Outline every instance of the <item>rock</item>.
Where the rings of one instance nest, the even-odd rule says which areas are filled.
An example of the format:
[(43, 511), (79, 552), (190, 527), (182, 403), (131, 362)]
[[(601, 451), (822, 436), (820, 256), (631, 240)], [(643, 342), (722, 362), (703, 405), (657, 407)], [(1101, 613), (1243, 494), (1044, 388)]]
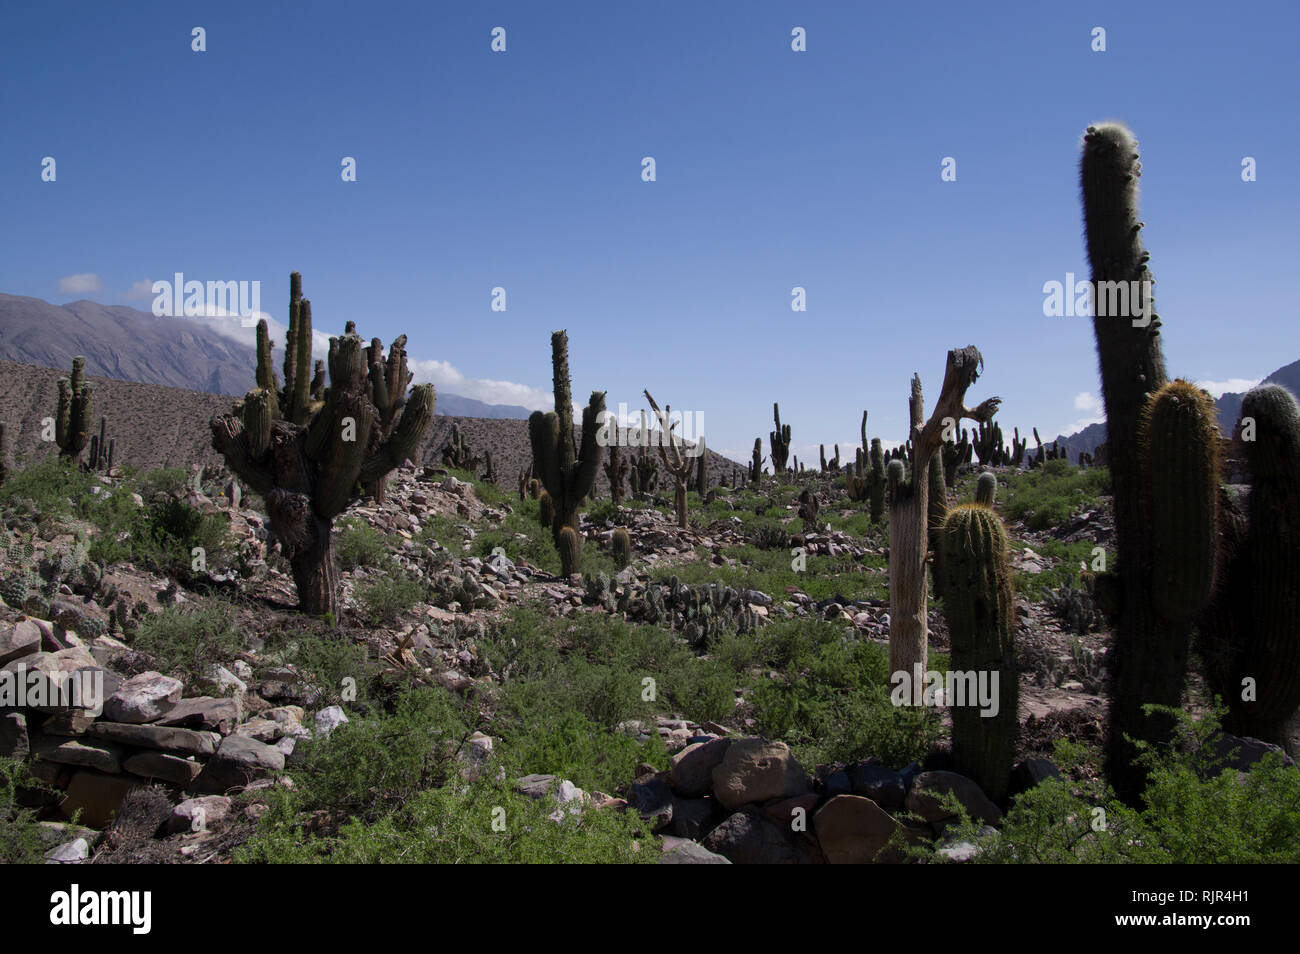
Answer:
[(314, 718), (314, 733), (317, 738), (328, 738), (339, 725), (349, 722), (348, 718), (341, 707), (337, 705), (332, 705), (318, 712)]
[(233, 801), (228, 797), (217, 795), (210, 795), (187, 799), (174, 807), (166, 823), (166, 829), (169, 833), (206, 831), (212, 826), (217, 825), (226, 820), (230, 813)]
[(52, 715), (42, 723), (40, 730), (43, 734), (68, 737), (78, 737), (86, 734), (89, 729), (95, 725), (95, 717), (84, 710), (72, 709), (58, 712)]
[(222, 735), (228, 735), (243, 718), (243, 706), (238, 697), (220, 699), (208, 696), (201, 696), (181, 700), (162, 718), (158, 720), (158, 724), (164, 726), (180, 726), (188, 728), (200, 728), (217, 732)]
[(733, 810), (749, 804), (800, 795), (809, 791), (808, 778), (786, 744), (781, 742), (769, 742), (760, 738), (734, 739), (726, 750), (722, 760), (712, 772), (713, 794), (725, 808)]
[(955, 816), (951, 811), (940, 804), (939, 796), (950, 792), (974, 819), (989, 824), (996, 824), (1002, 820), (1002, 811), (987, 798), (974, 781), (956, 773), (945, 771), (927, 771), (915, 777), (905, 802), (907, 809), (929, 822), (938, 822)]
[(687, 798), (674, 797), (672, 805), (672, 814), (669, 830), (673, 835), (685, 838), (699, 839), (711, 829), (720, 816), (719, 806), (713, 798)]
[(533, 774), (516, 779), (514, 785), (515, 791), (534, 799), (538, 799), (546, 795), (557, 782), (557, 777), (553, 775)]
[(284, 734), (280, 725), (269, 719), (258, 717), (250, 720), (236, 727), (232, 734), (271, 745)]
[(904, 803), (906, 792), (902, 777), (899, 773), (878, 764), (863, 762), (851, 767), (847, 771), (851, 786), (852, 794), (870, 799), (882, 808), (887, 810), (901, 808)]
[(901, 824), (869, 798), (855, 795), (839, 795), (828, 801), (814, 816), (814, 828), (821, 848), (830, 864), (890, 863), (902, 860), (900, 852), (885, 847), (896, 832), (906, 831)]
[(193, 755), (207, 757), (214, 754), (221, 738), (214, 733), (155, 725), (140, 725), (106, 722), (97, 722), (86, 731), (88, 736), (141, 748), (153, 749), (176, 755)]
[(189, 786), (201, 771), (203, 767), (200, 763), (177, 756), (155, 751), (147, 751), (134, 754), (125, 759), (123, 767), (126, 771), (145, 779), (155, 779), (165, 781), (183, 788)]
[(762, 808), (765, 817), (776, 824), (790, 828), (794, 831), (809, 831), (808, 821), (820, 798), (816, 793), (802, 795), (767, 803)]
[(122, 686), (105, 701), (104, 716), (108, 721), (135, 724), (151, 723), (166, 715), (181, 699), (183, 685), (179, 680), (150, 671), (128, 679)]
[(712, 852), (695, 842), (685, 838), (667, 836), (663, 838), (663, 852), (659, 864), (731, 864), (731, 860)]
[(50, 737), (40, 739), (35, 746), (35, 757), (49, 762), (95, 769), (112, 775), (121, 772), (122, 749), (113, 743), (89, 739)]
[(283, 753), (273, 747), (250, 738), (233, 734), (223, 739), (216, 753), (207, 763), (192, 785), (190, 791), (196, 794), (223, 794), (233, 788), (246, 786), (255, 779), (260, 779), (283, 770), (285, 759)]
[(757, 808), (748, 806), (742, 810), (732, 814), (705, 836), (701, 843), (708, 850), (726, 857), (734, 864), (798, 864), (817, 863), (821, 856), (812, 845), (802, 840), (798, 834), (765, 818)]
[(6, 632), (0, 632), (0, 667), (40, 651), (42, 634), (36, 624), (30, 620), (22, 620)]
[(84, 769), (74, 773), (69, 782), (66, 794), (59, 806), (59, 811), (70, 820), (80, 812), (80, 822), (95, 828), (106, 828), (128, 793), (142, 784), (141, 780), (122, 775), (108, 775)]
[(1239, 737), (1219, 730), (1208, 740), (1205, 749), (1207, 761), (1201, 772), (1207, 778), (1215, 777), (1225, 770), (1232, 769), (1241, 772), (1247, 772), (1270, 752), (1280, 753), (1284, 765), (1292, 765), (1293, 761), (1280, 746), (1249, 737)]
[(300, 737), (309, 736), (310, 732), (303, 726), (302, 721), (306, 714), (302, 707), (293, 705), (270, 708), (262, 713), (262, 717), (275, 723), (278, 729), (280, 737)]
[(465, 766), (461, 772), (462, 777), (470, 781), (477, 779), (490, 759), (493, 752), (494, 744), (493, 739), (481, 732), (476, 731), (469, 739), (465, 748), (461, 753), (461, 759)]
[(225, 667), (218, 664), (212, 664), (205, 669), (203, 673), (204, 688), (214, 691), (218, 696), (230, 696), (246, 693), (248, 688), (246, 683), (236, 675)]
[(847, 771), (841, 770), (828, 775), (823, 782), (824, 794), (828, 797), (845, 794), (852, 794), (853, 789), (851, 780)]
[(675, 792), (683, 798), (698, 798), (711, 794), (713, 786), (713, 771), (722, 761), (732, 740), (719, 738), (707, 742), (691, 744), (673, 756), (669, 763), (670, 782)]
[(80, 837), (63, 844), (52, 850), (45, 855), (47, 864), (72, 864), (84, 862), (89, 858), (90, 846), (86, 839)]
[(30, 753), (30, 746), (26, 718), (22, 712), (0, 712), (0, 758), (9, 758), (21, 761), (27, 759)]
[(673, 819), (674, 800), (672, 790), (662, 778), (652, 777), (643, 781), (634, 782), (629, 789), (627, 801), (630, 806), (636, 809), (642, 818), (652, 822), (652, 827), (656, 829), (667, 826)]
[(1013, 768), (1009, 791), (1010, 795), (1017, 795), (1032, 788), (1050, 778), (1061, 779), (1061, 774), (1054, 764), (1050, 760), (1043, 758), (1031, 758), (1019, 763)]

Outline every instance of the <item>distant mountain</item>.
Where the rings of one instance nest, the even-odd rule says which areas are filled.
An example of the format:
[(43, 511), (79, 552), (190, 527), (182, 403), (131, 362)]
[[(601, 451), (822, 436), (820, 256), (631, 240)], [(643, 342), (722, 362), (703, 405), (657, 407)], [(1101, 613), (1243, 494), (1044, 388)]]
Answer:
[[(164, 318), (125, 306), (106, 306), (84, 299), (60, 306), (35, 298), (0, 294), (0, 360), (70, 371), (74, 356), (86, 357), (86, 374), (116, 380), (167, 386), (208, 393), (241, 396), (255, 385), (255, 349), (225, 336), (201, 321), (179, 318)], [(531, 411), (521, 406), (491, 404), (439, 391), (435, 410), (438, 415), (500, 419), (526, 419)]]
[[(1224, 393), (1216, 402), (1219, 413), (1219, 427), (1226, 436), (1235, 427), (1240, 413), (1243, 393)], [(1288, 389), (1293, 394), (1300, 397), (1300, 359), (1274, 372), (1264, 379), (1263, 383), (1278, 384)]]
[(243, 394), (254, 385), (254, 366), (250, 361), (253, 350), (196, 321), (159, 317), (124, 306), (104, 306), (84, 299), (60, 306), (34, 298), (0, 294), (0, 359), (69, 371), (75, 355), (85, 355), (88, 374), (112, 379), (170, 386), (212, 393)]
[[(1058, 437), (1056, 442), (1067, 448), (1071, 460), (1077, 460), (1080, 452), (1092, 453), (1106, 438), (1106, 424), (1097, 422), (1072, 435)], [(1219, 428), (1224, 435), (1230, 435), (1237, 422), (1244, 393), (1226, 392), (1216, 400)], [(1275, 371), (1263, 379), (1263, 383), (1282, 385), (1300, 398), (1300, 359)]]

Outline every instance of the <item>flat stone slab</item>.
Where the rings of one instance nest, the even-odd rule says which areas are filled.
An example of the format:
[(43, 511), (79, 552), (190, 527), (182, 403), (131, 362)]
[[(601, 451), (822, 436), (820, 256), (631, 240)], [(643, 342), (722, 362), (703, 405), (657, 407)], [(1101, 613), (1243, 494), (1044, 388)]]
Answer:
[(153, 749), (174, 754), (208, 757), (216, 753), (220, 738), (216, 733), (195, 731), (187, 729), (154, 725), (142, 725), (101, 721), (94, 724), (87, 732), (88, 736), (136, 747)]

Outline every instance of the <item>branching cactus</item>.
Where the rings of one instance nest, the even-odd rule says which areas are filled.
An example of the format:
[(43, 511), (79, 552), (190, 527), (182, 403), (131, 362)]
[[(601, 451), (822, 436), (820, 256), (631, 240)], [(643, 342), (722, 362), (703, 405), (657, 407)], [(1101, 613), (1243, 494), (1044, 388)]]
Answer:
[(77, 356), (73, 361), (71, 378), (60, 378), (57, 383), (59, 392), (55, 430), (56, 443), (60, 450), (60, 457), (68, 461), (77, 462), (88, 443), (93, 412), (93, 387), (85, 380), (85, 357)]
[(791, 430), (789, 424), (782, 426), (779, 415), (779, 404), (774, 402), (773, 408), (775, 428), (771, 433), (769, 437), (773, 470), (778, 479), (785, 474), (789, 457), (791, 437)]
[(883, 516), (886, 480), (883, 447), (880, 438), (873, 438), (871, 442), (869, 482), (868, 486), (870, 518), (873, 524), (879, 524)]
[(432, 384), (413, 387), (387, 437), (376, 439), (379, 412), (368, 394), (365, 350), (359, 337), (350, 328), (342, 337), (329, 339), (329, 384), (319, 402), (311, 397), (311, 304), (300, 296), (300, 276), (295, 272), (291, 277), (290, 335), (287, 348), (286, 377), (293, 387), (277, 388), (265, 320), (258, 323), (258, 385), (236, 404), (233, 412), (211, 420), (213, 446), (240, 480), (265, 499), (272, 528), (291, 566), (302, 612), (339, 617), (338, 571), (330, 535), (335, 518), (360, 496), (360, 488), (391, 472), (413, 454), (430, 423), (436, 399)]
[(623, 495), (623, 487), (628, 468), (627, 462), (622, 453), (620, 442), (620, 429), (617, 420), (612, 420), (610, 428), (611, 438), (608, 449), (608, 460), (604, 467), (604, 471), (609, 482), (612, 500), (616, 505), (621, 502)]
[(1291, 393), (1277, 385), (1262, 385), (1244, 395), (1237, 432), (1250, 470), (1251, 492), (1243, 513), (1225, 500), (1221, 525), (1225, 566), (1216, 594), (1200, 630), (1197, 647), (1203, 662), (1207, 684), (1230, 707), (1224, 726), (1231, 732), (1282, 745), (1295, 753), (1288, 726), (1300, 707), (1300, 506), (1300, 409)]
[[(373, 338), (365, 354), (368, 368), (367, 395), (378, 411), (371, 442), (377, 446), (391, 435), (401, 417), (401, 413), (406, 401), (407, 389), (414, 375), (408, 370), (405, 349), (406, 335), (402, 334), (393, 341), (385, 361), (381, 339)], [(386, 474), (371, 481), (365, 488), (378, 504), (385, 501)], [(319, 399), (315, 395), (323, 392), (323, 366), (318, 362), (309, 392), (312, 404)]]
[(86, 465), (89, 470), (101, 472), (106, 474), (111, 473), (115, 462), (115, 439), (110, 439), (107, 434), (107, 420), (106, 416), (101, 416), (99, 431), (98, 435), (92, 435), (89, 446), (89, 457)]
[(999, 407), (1000, 398), (991, 397), (973, 409), (964, 406), (966, 392), (978, 377), (983, 360), (977, 348), (970, 346), (949, 351), (940, 396), (928, 421), (924, 416), (920, 377), (913, 376), (910, 401), (911, 478), (904, 481), (901, 461), (891, 462), (888, 478), (891, 514), (890, 525), (890, 671), (913, 674), (917, 665), (926, 672), (928, 649), (927, 605), (927, 523), (931, 490), (931, 458), (939, 451), (947, 419), (957, 421), (964, 417), (984, 424), (991, 420)]
[[(604, 452), (596, 437), (605, 414), (605, 392), (594, 391), (582, 413), (581, 448), (575, 446), (567, 334), (562, 330), (552, 334), (553, 380), (555, 411), (544, 413), (536, 411), (528, 419), (534, 466), (553, 504), (552, 534), (561, 558), (562, 575), (568, 576), (577, 572), (581, 541), (578, 534), (579, 508), (592, 491)], [(572, 531), (571, 535), (561, 535), (565, 527)]]
[(659, 454), (665, 468), (673, 479), (675, 506), (679, 528), (685, 529), (688, 525), (687, 518), (687, 479), (692, 468), (690, 460), (683, 452), (682, 447), (673, 430), (675, 423), (669, 420), (669, 408), (662, 411), (646, 389), (644, 393), (660, 424), (660, 437), (658, 443)]
[(977, 504), (955, 506), (947, 515), (939, 532), (936, 590), (942, 597), (951, 640), (951, 669), (990, 680), (996, 679), (996, 712), (981, 709), (979, 698), (948, 700), (951, 706), (953, 755), (957, 771), (973, 779), (995, 803), (1006, 797), (1015, 752), (1018, 729), (1018, 675), (1015, 660), (1015, 600), (1008, 554), (1008, 538), (1000, 518), (990, 508)]

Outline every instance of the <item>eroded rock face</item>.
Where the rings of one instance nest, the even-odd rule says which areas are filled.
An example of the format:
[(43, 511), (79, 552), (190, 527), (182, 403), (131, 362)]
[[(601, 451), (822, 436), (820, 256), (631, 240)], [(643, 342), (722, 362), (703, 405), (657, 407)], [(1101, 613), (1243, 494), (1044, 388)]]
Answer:
[(803, 794), (811, 789), (808, 777), (785, 743), (768, 741), (757, 738), (743, 738), (732, 741), (720, 762), (712, 771), (713, 794), (724, 807), (732, 811), (746, 805)]

